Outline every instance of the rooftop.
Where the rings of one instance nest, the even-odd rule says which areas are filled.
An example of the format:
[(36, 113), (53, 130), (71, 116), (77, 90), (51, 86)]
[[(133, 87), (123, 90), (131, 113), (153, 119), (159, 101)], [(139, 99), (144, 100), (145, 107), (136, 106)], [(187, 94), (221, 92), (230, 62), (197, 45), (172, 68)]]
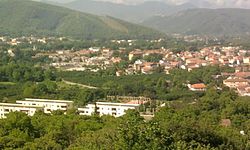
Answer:
[(43, 99), (39, 99), (25, 98), (25, 101), (39, 102), (45, 102), (58, 103), (73, 103), (73, 101), (61, 100), (57, 100)]
[(192, 88), (197, 89), (202, 89), (206, 88), (206, 85), (202, 83), (197, 83), (199, 84), (195, 84), (191, 85)]
[(43, 108), (43, 106), (29, 106), (20, 104), (8, 103), (0, 103), (0, 106), (4, 106), (15, 107), (28, 108)]
[(96, 102), (96, 104), (101, 105), (106, 105), (119, 106), (132, 107), (137, 107), (141, 105), (139, 104), (133, 104), (119, 103), (105, 102)]

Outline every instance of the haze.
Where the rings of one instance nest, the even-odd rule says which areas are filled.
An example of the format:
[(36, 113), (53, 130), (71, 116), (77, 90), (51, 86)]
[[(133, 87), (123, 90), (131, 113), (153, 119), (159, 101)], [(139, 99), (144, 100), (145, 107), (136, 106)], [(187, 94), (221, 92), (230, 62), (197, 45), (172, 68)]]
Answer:
[[(165, 2), (169, 4), (177, 5), (185, 3), (191, 3), (199, 7), (212, 8), (250, 8), (250, 1), (248, 0), (97, 0), (100, 1), (105, 1), (117, 3), (123, 4), (134, 5), (140, 3), (142, 3), (146, 1), (158, 1)], [(75, 0), (47, 0), (50, 1), (64, 3), (70, 2)]]

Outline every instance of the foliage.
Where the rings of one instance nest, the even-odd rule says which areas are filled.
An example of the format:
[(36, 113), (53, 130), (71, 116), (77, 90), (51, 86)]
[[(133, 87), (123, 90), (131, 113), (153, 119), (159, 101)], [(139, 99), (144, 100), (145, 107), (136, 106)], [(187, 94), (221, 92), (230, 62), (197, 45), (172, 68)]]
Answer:
[[(8, 118), (0, 120), (0, 149), (23, 149), (27, 150), (40, 149), (81, 149), (86, 150), (90, 149), (95, 150), (101, 149), (120, 150), (142, 150), (146, 149), (153, 150), (224, 150), (245, 150), (249, 149), (249, 134), (250, 130), (249, 125), (249, 110), (250, 102), (246, 99), (237, 97), (232, 93), (225, 92), (215, 94), (217, 98), (209, 101), (218, 101), (219, 109), (215, 106), (210, 109), (203, 109), (203, 105), (207, 103), (206, 99), (207, 95), (196, 103), (191, 105), (184, 105), (180, 107), (173, 106), (160, 108), (153, 120), (145, 122), (138, 112), (134, 110), (128, 110), (125, 116), (114, 118), (110, 116), (105, 116), (99, 117), (95, 116), (80, 116), (73, 113), (64, 114), (57, 112), (53, 112), (53, 115), (48, 115), (38, 111), (33, 117), (29, 117), (20, 112), (13, 112), (8, 115)], [(221, 125), (221, 119), (229, 118), (232, 122), (232, 126), (226, 127)], [(245, 135), (240, 134), (240, 130), (244, 130)], [(223, 101), (227, 99), (230, 101), (225, 104)], [(225, 116), (225, 111), (228, 114)], [(240, 119), (240, 116), (245, 118)]]

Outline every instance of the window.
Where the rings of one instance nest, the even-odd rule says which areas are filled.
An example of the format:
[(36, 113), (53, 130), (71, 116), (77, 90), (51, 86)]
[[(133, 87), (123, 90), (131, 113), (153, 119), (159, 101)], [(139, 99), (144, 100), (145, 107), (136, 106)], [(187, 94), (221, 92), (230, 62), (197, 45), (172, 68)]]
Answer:
[(112, 111), (116, 111), (116, 108), (112, 108)]

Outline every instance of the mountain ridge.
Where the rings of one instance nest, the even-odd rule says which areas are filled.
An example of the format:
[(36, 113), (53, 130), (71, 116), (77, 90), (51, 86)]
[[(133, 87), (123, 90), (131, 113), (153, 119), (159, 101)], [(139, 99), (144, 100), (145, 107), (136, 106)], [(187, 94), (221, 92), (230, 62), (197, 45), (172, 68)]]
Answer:
[(74, 10), (93, 14), (98, 15), (107, 15), (124, 20), (135, 23), (139, 23), (153, 16), (158, 15), (169, 15), (177, 12), (181, 10), (191, 9), (192, 8), (196, 8), (195, 6), (189, 3), (188, 4), (186, 3), (182, 5), (174, 6), (176, 5), (169, 5), (163, 2), (147, 1), (143, 3), (136, 5), (132, 5), (118, 4), (116, 3), (99, 1), (87, 0), (81, 1), (83, 0), (78, 0), (64, 4), (57, 4)]
[(153, 17), (148, 20), (143, 22), (142, 24), (149, 27), (157, 29), (163, 32), (173, 34), (173, 33), (184, 34), (212, 35), (222, 36), (225, 35), (235, 35), (248, 34), (250, 31), (250, 22), (249, 18), (250, 14), (250, 9), (231, 8), (209, 9), (200, 8), (198, 9), (193, 9), (182, 11), (170, 16), (166, 16), (162, 17), (162, 16)]
[(0, 34), (13, 34), (22, 35), (29, 34), (52, 35), (69, 36), (87, 39), (112, 38), (150, 38), (159, 37), (163, 35), (159, 32), (155, 30), (145, 27), (138, 25), (132, 24), (112, 17), (106, 16), (98, 16), (86, 13), (79, 12), (71, 10), (70, 9), (57, 6), (53, 6), (48, 4), (26, 0), (19, 1), (17, 0), (0, 0)]

